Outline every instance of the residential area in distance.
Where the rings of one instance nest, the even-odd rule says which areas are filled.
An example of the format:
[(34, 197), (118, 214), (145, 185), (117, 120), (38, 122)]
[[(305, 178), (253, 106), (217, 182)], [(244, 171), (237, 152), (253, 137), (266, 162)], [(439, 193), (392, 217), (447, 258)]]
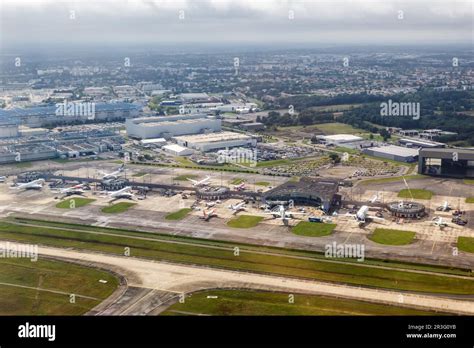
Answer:
[[(66, 11), (69, 18), (57, 21), (75, 40), (63, 47), (60, 34), (36, 19), (52, 37), (43, 45), (30, 44), (28, 36), (10, 22), (21, 4), (5, 6), (0, 70), (0, 316), (161, 316), (165, 322), (169, 316), (350, 316), (460, 316), (474, 316), (474, 54), (469, 40), (418, 43), (415, 35), (411, 42), (385, 42), (376, 35), (368, 44), (343, 44), (334, 33), (334, 43), (293, 42), (289, 37), (303, 29), (289, 26), (287, 35), (272, 26), (275, 11), (297, 22), (299, 12), (270, 1), (271, 14), (246, 2), (236, 7), (261, 13), (287, 44), (260, 42), (260, 34), (242, 44), (213, 41), (200, 47), (197, 33), (215, 31), (203, 24), (196, 30), (200, 12), (150, 2), (177, 16), (162, 21), (181, 21), (155, 43), (144, 29), (156, 30), (141, 2), (119, 6), (136, 33), (143, 33), (143, 42), (128, 42), (129, 36), (110, 33), (97, 11), (108, 7), (96, 2), (97, 10), (84, 3), (54, 7), (40, 0), (37, 11)], [(448, 22), (430, 9), (429, 26)], [(214, 15), (229, 15), (229, 9), (210, 4)], [(255, 29), (243, 11), (243, 33)], [(404, 20), (395, 6), (386, 20)], [(105, 28), (95, 43), (90, 28)], [(407, 31), (416, 33), (419, 28), (407, 19)], [(460, 38), (468, 37), (465, 24), (458, 27)], [(325, 5), (330, 12), (339, 13), (340, 5)], [(309, 17), (315, 10), (311, 1), (306, 5)], [(463, 12), (461, 4), (446, 5)], [(190, 34), (189, 46), (181, 35)]]

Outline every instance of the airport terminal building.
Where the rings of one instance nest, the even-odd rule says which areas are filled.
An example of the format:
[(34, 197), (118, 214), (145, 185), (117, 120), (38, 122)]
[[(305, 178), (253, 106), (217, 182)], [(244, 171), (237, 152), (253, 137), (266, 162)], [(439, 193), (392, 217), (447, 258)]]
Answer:
[(435, 149), (421, 149), (419, 152), (419, 156), (418, 173), (428, 175), (462, 178), (474, 178), (474, 150), (464, 149), (447, 149), (437, 148)]
[(299, 182), (293, 182), (289, 181), (279, 186), (264, 193), (262, 199), (265, 203), (269, 203), (277, 201), (288, 201), (292, 200), (296, 204), (314, 206), (319, 206), (326, 212), (330, 212), (335, 208), (340, 207), (342, 198), (340, 194), (338, 194), (339, 182), (337, 181), (326, 179), (313, 179), (302, 177)]

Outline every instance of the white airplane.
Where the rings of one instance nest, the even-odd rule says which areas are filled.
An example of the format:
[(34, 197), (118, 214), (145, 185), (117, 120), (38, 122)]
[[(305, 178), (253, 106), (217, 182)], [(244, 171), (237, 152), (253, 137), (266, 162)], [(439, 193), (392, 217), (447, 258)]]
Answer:
[(189, 181), (193, 183), (192, 187), (193, 186), (196, 187), (200, 186), (207, 185), (208, 181), (212, 178), (209, 176), (205, 176), (207, 177), (199, 181), (188, 178), (186, 179)]
[(441, 229), (443, 229), (445, 227), (451, 226), (441, 217), (437, 217), (439, 216), (433, 218), (432, 223), (437, 226)]
[(268, 215), (272, 215), (276, 218), (278, 218), (282, 220), (282, 221), (286, 221), (293, 218), (293, 215), (303, 215), (306, 213), (298, 212), (291, 212), (287, 211), (284, 205), (279, 205), (278, 210), (269, 212), (266, 212), (264, 213)]
[(351, 214), (347, 213), (346, 216), (353, 217), (359, 224), (360, 225), (365, 223), (367, 219), (376, 220), (385, 220), (382, 218), (380, 218), (376, 216), (372, 216), (368, 214), (369, 210), (369, 207), (364, 205), (358, 210), (356, 214)]
[(213, 217), (217, 217), (217, 214), (215, 213), (215, 209), (210, 209), (212, 210), (203, 210), (203, 215), (202, 219), (204, 219), (204, 221), (209, 221), (209, 219)]
[(98, 172), (102, 175), (102, 180), (106, 180), (117, 179), (124, 170), (125, 168), (125, 164), (122, 164), (117, 170), (111, 173), (108, 173), (101, 171)]
[(246, 187), (245, 183), (240, 183), (242, 184), (236, 185), (235, 184), (234, 189), (238, 191), (242, 191), (245, 190), (245, 185)]
[(371, 203), (379, 202), (380, 200), (380, 196), (378, 191), (369, 201)]
[(244, 211), (245, 209), (245, 202), (241, 202), (241, 203), (234, 205), (229, 205), (229, 209), (231, 209), (232, 210), (234, 215), (238, 213), (240, 211)]
[(45, 180), (43, 179), (37, 179), (27, 183), (18, 184), (11, 188), (20, 190), (23, 189), (35, 189), (37, 190), (42, 188), (45, 182)]
[(447, 212), (445, 211), (450, 211), (452, 208), (448, 202), (449, 201), (445, 201), (442, 206), (438, 207), (437, 209), (438, 211), (442, 211)]
[(67, 195), (82, 194), (85, 192), (83, 188), (85, 187), (85, 184), (79, 184), (71, 187), (65, 188), (59, 190), (59, 193)]
[(107, 192), (108, 196), (114, 199), (118, 199), (123, 198), (128, 199), (132, 199), (136, 196), (131, 192), (130, 192), (132, 188), (130, 185), (119, 190), (110, 192)]

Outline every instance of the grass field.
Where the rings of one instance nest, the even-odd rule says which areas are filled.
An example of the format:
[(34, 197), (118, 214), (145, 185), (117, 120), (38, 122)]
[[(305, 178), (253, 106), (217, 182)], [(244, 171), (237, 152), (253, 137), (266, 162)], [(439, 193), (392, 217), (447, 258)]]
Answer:
[(390, 229), (376, 228), (375, 230), (368, 238), (373, 241), (380, 244), (393, 245), (406, 245), (412, 243), (416, 233), (414, 232), (408, 231), (394, 230)]
[(407, 190), (409, 189), (403, 189), (398, 193), (398, 197), (400, 198), (404, 198), (411, 199), (411, 198), (425, 200), (429, 200), (432, 198), (433, 194), (431, 191), (422, 189), (413, 189)]
[(464, 179), (463, 181), (465, 184), (474, 185), (474, 179)]
[(316, 223), (304, 221), (300, 221), (296, 226), (292, 227), (292, 232), (296, 234), (301, 236), (316, 237), (330, 235), (336, 226), (336, 224), (326, 223)]
[[(123, 255), (124, 247), (130, 247), (133, 256), (152, 259), (217, 267), (229, 269), (268, 273), (312, 279), (378, 287), (382, 288), (442, 293), (465, 294), (474, 294), (474, 278), (470, 270), (427, 265), (403, 263), (385, 260), (366, 259), (362, 265), (353, 259), (344, 259), (332, 260), (325, 258), (323, 253), (278, 248), (175, 236), (163, 234), (133, 231), (122, 229), (42, 221), (23, 218), (12, 218), (7, 221), (0, 222), (0, 239), (5, 239), (54, 246), (67, 247)], [(473, 279), (447, 277), (443, 274), (462, 275)], [(234, 247), (239, 247), (240, 253), (238, 257), (234, 256)], [(423, 274), (417, 271), (429, 272)]]
[(241, 178), (234, 178), (231, 182), (232, 185), (239, 185), (245, 182), (245, 180)]
[(173, 315), (206, 315), (223, 316), (234, 315), (239, 316), (246, 315), (250, 316), (261, 315), (267, 316), (276, 315), (288, 316), (297, 315), (309, 316), (332, 315), (434, 315), (437, 313), (354, 300), (342, 299), (313, 295), (294, 294), (294, 303), (289, 303), (289, 293), (283, 293), (243, 290), (213, 290), (194, 293), (187, 297), (184, 303), (176, 303), (161, 314), (166, 316)]
[(120, 203), (113, 204), (113, 205), (102, 208), (101, 211), (104, 213), (110, 213), (112, 214), (125, 212), (126, 211), (132, 207), (136, 205), (136, 203), (126, 202), (118, 202)]
[(182, 175), (174, 177), (173, 180), (178, 181), (187, 181), (189, 179), (194, 179), (198, 177), (197, 175), (193, 174), (184, 174), (186, 175)]
[(81, 207), (89, 204), (95, 201), (95, 199), (91, 199), (79, 197), (75, 197), (77, 198), (70, 198), (66, 200), (60, 202), (56, 204), (57, 209), (58, 208), (67, 209), (72, 209)]
[(20, 168), (28, 168), (33, 166), (32, 162), (20, 162), (15, 164), (15, 167)]
[(239, 215), (239, 216), (227, 222), (227, 226), (235, 228), (249, 228), (257, 226), (259, 222), (263, 220), (264, 218), (259, 216), (245, 215)]
[(346, 153), (355, 155), (360, 153), (361, 152), (355, 149), (345, 147), (341, 146), (338, 146), (334, 148), (334, 152), (335, 151), (343, 153)]
[(474, 253), (474, 238), (472, 237), (467, 237), (460, 236), (458, 239), (457, 245), (460, 250), (472, 253)]
[(145, 172), (139, 171), (141, 172), (138, 172), (132, 175), (134, 177), (142, 177), (148, 174)]
[(474, 197), (470, 197), (466, 198), (465, 202), (470, 204), (474, 203)]
[(326, 135), (331, 135), (343, 133), (346, 134), (354, 134), (367, 133), (367, 131), (361, 129), (355, 128), (350, 125), (342, 123), (338, 123), (337, 122), (333, 123), (328, 123), (318, 124), (315, 128), (319, 129), (322, 132)]
[(170, 220), (180, 220), (187, 216), (192, 210), (191, 208), (184, 208), (174, 212), (167, 215), (166, 215), (165, 219)]
[[(118, 279), (110, 273), (78, 265), (54, 260), (40, 259), (36, 262), (32, 262), (28, 259), (0, 259), (0, 298), (0, 315), (82, 315), (111, 295), (118, 285)], [(75, 303), (70, 303), (70, 294), (75, 294)], [(98, 281), (104, 279), (107, 283), (102, 283)], [(52, 291), (62, 292), (57, 293)]]
[(255, 182), (255, 185), (258, 186), (262, 186), (266, 187), (270, 186), (270, 183), (269, 182), (261, 181), (259, 182)]

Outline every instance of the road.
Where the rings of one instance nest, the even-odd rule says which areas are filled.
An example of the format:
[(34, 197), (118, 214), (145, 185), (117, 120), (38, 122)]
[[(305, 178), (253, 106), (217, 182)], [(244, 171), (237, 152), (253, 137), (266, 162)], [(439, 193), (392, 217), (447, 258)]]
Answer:
[[(163, 293), (185, 294), (203, 289), (218, 288), (242, 288), (281, 291), (295, 294), (300, 293), (325, 295), (417, 308), (427, 310), (441, 311), (455, 314), (474, 315), (474, 302), (460, 299), (453, 299), (445, 297), (415, 294), (411, 293), (386, 290), (381, 290), (283, 277), (209, 268), (200, 266), (181, 265), (154, 261), (132, 257), (107, 255), (105, 254), (47, 247), (39, 247), (38, 251), (40, 255), (106, 267), (122, 273), (127, 279), (128, 286), (135, 289), (141, 288)], [(135, 301), (126, 309), (121, 312), (127, 314), (134, 313), (129, 310), (141, 305)], [(152, 298), (149, 292), (139, 298), (143, 299)], [(10, 248), (15, 248), (15, 243), (9, 243)], [(105, 308), (100, 314), (108, 313)]]

